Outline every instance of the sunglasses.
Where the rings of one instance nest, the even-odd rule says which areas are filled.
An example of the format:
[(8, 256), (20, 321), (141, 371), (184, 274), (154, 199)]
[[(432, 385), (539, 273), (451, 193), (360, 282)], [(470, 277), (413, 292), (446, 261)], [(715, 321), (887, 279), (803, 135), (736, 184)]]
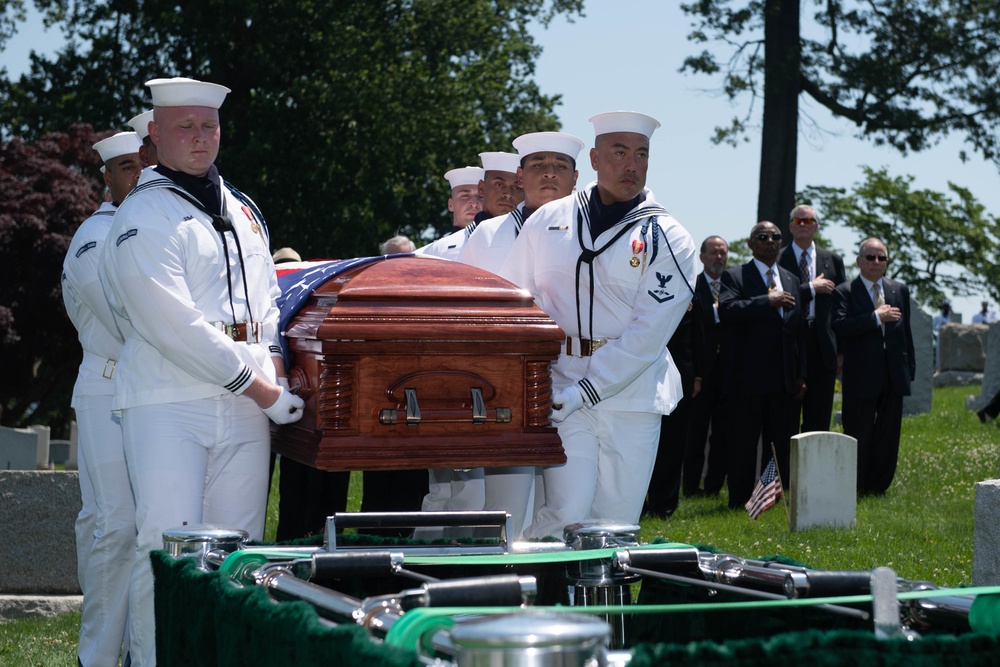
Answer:
[(769, 240), (776, 241), (781, 241), (782, 237), (781, 233), (759, 233), (755, 235), (755, 239), (760, 242), (765, 242)]
[(805, 225), (818, 224), (818, 219), (810, 217), (802, 218), (792, 218), (791, 224), (805, 226)]
[(888, 263), (888, 257), (885, 255), (868, 254), (864, 256), (867, 261), (872, 262), (881, 262)]

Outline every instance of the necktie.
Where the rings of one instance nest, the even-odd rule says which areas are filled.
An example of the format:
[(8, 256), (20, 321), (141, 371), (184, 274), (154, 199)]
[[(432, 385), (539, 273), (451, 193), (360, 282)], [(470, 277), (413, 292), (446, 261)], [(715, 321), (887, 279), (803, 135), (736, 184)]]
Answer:
[(768, 269), (766, 273), (767, 285), (768, 292), (773, 291), (776, 287), (774, 280), (774, 273), (773, 269)]
[(720, 282), (717, 280), (711, 280), (711, 290), (715, 303), (718, 303), (720, 291)]
[(811, 281), (810, 258), (808, 251), (803, 250), (800, 255), (799, 268), (801, 280), (803, 283), (807, 283)]
[[(885, 303), (878, 282), (872, 284), (873, 303), (876, 310)], [(885, 328), (884, 324), (879, 318), (879, 325), (884, 335)]]

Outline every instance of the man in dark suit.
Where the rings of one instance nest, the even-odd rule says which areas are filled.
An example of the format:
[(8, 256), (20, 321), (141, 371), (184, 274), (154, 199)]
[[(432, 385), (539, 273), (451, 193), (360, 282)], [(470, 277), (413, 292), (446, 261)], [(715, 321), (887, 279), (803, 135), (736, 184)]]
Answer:
[(723, 395), (721, 389), (723, 369), (719, 354), (720, 348), (721, 326), (718, 314), (718, 295), (721, 291), (721, 278), (728, 265), (728, 243), (720, 236), (710, 236), (702, 242), (699, 258), (705, 270), (697, 276), (693, 303), (694, 329), (692, 338), (694, 373), (689, 430), (687, 436), (687, 446), (683, 464), (683, 494), (689, 497), (701, 493), (701, 475), (705, 467), (706, 441), (710, 439), (708, 446), (708, 467), (705, 475), (703, 492), (707, 495), (718, 495), (725, 480), (726, 470), (724, 424), (726, 417), (722, 408)]
[(858, 461), (857, 487), (859, 495), (884, 494), (894, 477), (898, 454), (903, 397), (910, 394), (910, 384), (915, 372), (914, 349), (910, 326), (910, 309), (908, 288), (903, 284), (885, 277), (888, 261), (887, 249), (879, 239), (870, 238), (862, 242), (857, 260), (862, 275), (850, 283), (838, 286), (834, 293), (833, 329), (840, 340), (843, 353), (843, 401), (842, 416), (845, 433), (858, 440)]
[(806, 360), (803, 352), (803, 327), (800, 307), (793, 293), (799, 283), (798, 276), (776, 265), (782, 237), (777, 227), (769, 221), (762, 221), (752, 228), (748, 244), (753, 254), (752, 261), (723, 273), (719, 304), (719, 316), (724, 328), (722, 356), (724, 364), (723, 390), (726, 395), (731, 427), (727, 429), (729, 467), (728, 472), (729, 508), (742, 508), (749, 499), (757, 476), (757, 443), (762, 437), (764, 448), (762, 464), (770, 459), (773, 445), (783, 485), (789, 485), (789, 440), (796, 431), (799, 402), (805, 393)]
[(647, 492), (643, 513), (663, 519), (670, 518), (678, 507), (688, 430), (693, 398), (697, 395), (694, 391), (694, 368), (693, 355), (694, 319), (693, 306), (689, 304), (688, 309), (667, 345), (672, 359), (680, 374), (683, 393), (681, 400), (670, 414), (662, 416), (657, 452)]
[(819, 221), (814, 209), (807, 205), (798, 205), (791, 211), (789, 228), (794, 241), (783, 249), (778, 264), (799, 277), (799, 299), (805, 324), (805, 350), (808, 372), (807, 380), (808, 390), (801, 404), (801, 432), (830, 430), (835, 381), (838, 370), (838, 354), (836, 338), (831, 328), (832, 293), (835, 287), (847, 280), (843, 259), (838, 255), (816, 245), (813, 240), (819, 228)]

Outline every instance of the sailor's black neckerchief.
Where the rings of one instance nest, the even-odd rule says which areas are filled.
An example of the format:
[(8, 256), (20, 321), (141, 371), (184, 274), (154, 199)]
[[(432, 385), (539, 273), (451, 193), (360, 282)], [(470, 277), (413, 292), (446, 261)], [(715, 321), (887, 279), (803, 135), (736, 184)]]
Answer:
[(235, 312), (232, 290), (232, 281), (226, 232), (233, 231), (240, 265), (248, 318), (248, 322), (255, 322), (252, 312), (240, 239), (228, 217), (224, 199), (221, 192), (222, 182), (217, 167), (213, 164), (205, 175), (201, 177), (173, 170), (160, 164), (153, 169), (180, 187), (170, 189), (211, 217), (213, 227), (219, 234), (224, 251), (230, 305), (234, 325), (238, 324)]
[(156, 172), (168, 178), (196, 198), (206, 213), (218, 215), (223, 213), (222, 206), (221, 181), (217, 167), (213, 164), (203, 178), (173, 170), (161, 164), (154, 168)]
[[(576, 293), (578, 330), (582, 339), (583, 335), (580, 290), (582, 264), (587, 264), (589, 272), (589, 304), (587, 338), (593, 341), (594, 283), (593, 260), (601, 254), (632, 229), (639, 220), (650, 218), (643, 226), (641, 231), (644, 241), (650, 225), (653, 229), (652, 236), (652, 259), (656, 257), (659, 235), (656, 220), (657, 215), (668, 215), (666, 210), (656, 205), (640, 206), (645, 199), (644, 192), (628, 202), (608, 206), (600, 202), (598, 188), (594, 186), (589, 195), (584, 191), (577, 193), (578, 207), (576, 236), (581, 250), (576, 267)], [(585, 232), (589, 232), (594, 243), (602, 231), (606, 231), (616, 226), (620, 227), (609, 241), (599, 248), (588, 249), (583, 241)], [(595, 230), (597, 225), (604, 227), (599, 231)], [(583, 226), (586, 218), (587, 229)]]

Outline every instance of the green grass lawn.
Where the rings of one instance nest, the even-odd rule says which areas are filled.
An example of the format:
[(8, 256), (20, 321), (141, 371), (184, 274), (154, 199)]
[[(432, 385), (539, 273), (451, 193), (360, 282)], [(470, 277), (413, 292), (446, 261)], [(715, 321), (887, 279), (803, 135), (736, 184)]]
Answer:
[(892, 486), (884, 497), (866, 497), (858, 501), (856, 526), (839, 530), (819, 528), (790, 533), (784, 506), (780, 503), (753, 521), (744, 513), (728, 510), (724, 499), (682, 498), (677, 512), (668, 520), (644, 519), (641, 541), (650, 541), (658, 537), (684, 543), (705, 544), (738, 556), (751, 557), (780, 554), (820, 569), (868, 569), (879, 566), (891, 566), (903, 578), (929, 580), (940, 585), (962, 585), (971, 583), (975, 482), (1000, 477), (1000, 430), (993, 425), (984, 426), (964, 406), (965, 396), (979, 392), (977, 387), (954, 387), (934, 390), (932, 412), (903, 419), (899, 466)]
[[(979, 392), (978, 386), (935, 389), (931, 413), (904, 418), (898, 471), (892, 487), (884, 497), (867, 497), (858, 502), (856, 526), (842, 529), (814, 529), (793, 533), (788, 528), (784, 507), (781, 503), (753, 521), (744, 512), (727, 510), (725, 496), (719, 499), (682, 499), (678, 511), (668, 520), (643, 519), (640, 539), (647, 542), (659, 537), (678, 542), (707, 545), (744, 558), (780, 554), (820, 569), (867, 569), (888, 565), (904, 578), (930, 581), (945, 587), (971, 584), (975, 482), (1000, 477), (1000, 430), (994, 425), (983, 426), (964, 406), (965, 396)], [(0, 665), (58, 667), (76, 665), (75, 645), (81, 616), (77, 613), (54, 618), (24, 620), (0, 624)], [(270, 495), (265, 539), (273, 541), (277, 515), (277, 481)], [(360, 474), (353, 474), (348, 508), (355, 512), (360, 505)]]

